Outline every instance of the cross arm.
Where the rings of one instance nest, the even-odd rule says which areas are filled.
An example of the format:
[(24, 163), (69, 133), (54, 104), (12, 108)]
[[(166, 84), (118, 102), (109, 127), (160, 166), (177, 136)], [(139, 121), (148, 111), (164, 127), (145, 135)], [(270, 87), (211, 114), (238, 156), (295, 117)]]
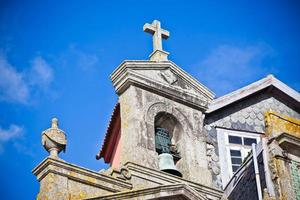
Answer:
[(163, 39), (168, 39), (169, 35), (170, 35), (169, 31), (162, 29), (161, 30), (161, 34)]
[[(155, 32), (156, 30), (157, 32), (157, 28), (152, 25), (153, 24), (146, 23), (143, 27), (143, 31), (149, 33), (153, 35)], [(169, 35), (170, 35), (169, 31), (165, 30), (160, 28), (159, 30), (163, 39), (168, 39)]]
[(149, 33), (153, 35), (155, 32), (155, 26), (154, 28), (151, 24), (147, 23), (143, 26), (143, 31)]

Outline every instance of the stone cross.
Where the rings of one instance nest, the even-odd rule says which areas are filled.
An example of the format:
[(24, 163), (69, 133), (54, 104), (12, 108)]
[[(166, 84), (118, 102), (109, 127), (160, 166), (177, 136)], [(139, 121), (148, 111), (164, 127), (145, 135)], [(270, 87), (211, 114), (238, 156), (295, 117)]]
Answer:
[(168, 53), (162, 50), (162, 39), (168, 39), (169, 35), (169, 31), (162, 29), (161, 26), (160, 21), (156, 20), (155, 20), (151, 23), (153, 24), (146, 23), (143, 27), (144, 32), (146, 32), (152, 34), (153, 38), (153, 52), (150, 56), (150, 60), (159, 61), (163, 61), (167, 60)]

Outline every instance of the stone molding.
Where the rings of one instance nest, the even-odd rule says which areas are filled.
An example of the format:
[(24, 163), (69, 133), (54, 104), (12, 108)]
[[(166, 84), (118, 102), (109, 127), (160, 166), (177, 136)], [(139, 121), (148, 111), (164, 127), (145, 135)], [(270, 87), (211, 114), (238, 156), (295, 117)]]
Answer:
[(265, 117), (266, 131), (266, 135), (267, 135), (272, 138), (274, 137), (278, 137), (279, 135), (283, 133), (288, 134), (297, 138), (300, 139), (300, 120), (277, 113), (271, 110), (267, 112), (266, 111)]
[[(54, 190), (41, 189), (38, 198), (42, 199), (44, 198), (55, 199), (59, 197), (63, 199), (80, 199), (84, 198), (88, 199), (93, 197), (94, 199), (124, 199), (134, 197), (152, 195), (152, 194), (156, 197), (162, 197), (166, 194), (173, 198), (181, 196), (191, 199), (202, 199), (217, 200), (221, 199), (222, 191), (190, 181), (184, 179), (161, 171), (139, 165), (134, 163), (128, 162), (118, 171), (125, 178), (121, 178), (117, 176), (97, 172), (68, 163), (60, 159), (56, 159), (48, 157), (40, 163), (32, 172), (36, 175), (39, 182), (44, 182), (50, 188), (56, 187)], [(77, 183), (77, 195), (69, 189), (69, 181), (73, 181)], [(58, 195), (64, 194), (63, 198)], [(53, 182), (48, 178), (56, 180)], [(122, 169), (126, 171), (124, 175)], [(73, 194), (73, 198), (69, 196)], [(61, 182), (57, 180), (64, 180)], [(94, 198), (95, 196), (100, 196), (96, 198)]]
[[(187, 135), (190, 137), (192, 133), (193, 127), (190, 122), (187, 116), (184, 115), (180, 109), (173, 104), (159, 101), (157, 102), (151, 102), (146, 106), (145, 107), (145, 112), (144, 110), (145, 116), (144, 115), (146, 126), (149, 127), (149, 126), (153, 127), (152, 129), (150, 128), (147, 129), (149, 139), (150, 138), (154, 138), (153, 129), (154, 131), (154, 121), (155, 117), (158, 113), (163, 112), (173, 115), (178, 121), (181, 125)], [(199, 122), (200, 124), (200, 119)]]
[(132, 184), (122, 180), (114, 178), (110, 176), (103, 174), (72, 164), (66, 162), (60, 159), (55, 159), (48, 157), (42, 161), (39, 165), (32, 170), (32, 172), (37, 178), (39, 182), (50, 173), (56, 174), (78, 182), (112, 192), (119, 192), (125, 190), (132, 189)]
[(139, 179), (143, 179), (144, 182), (149, 184), (150, 182), (160, 185), (178, 184), (181, 183), (185, 184), (197, 191), (198, 193), (202, 194), (207, 197), (206, 198), (214, 200), (221, 199), (221, 197), (223, 193), (221, 190), (203, 185), (200, 184), (192, 181), (187, 180), (171, 174), (161, 171), (150, 168), (145, 167), (131, 162), (129, 162), (124, 165), (131, 171), (131, 176)]
[[(111, 75), (111, 79), (115, 88), (117, 93), (122, 94), (130, 85), (134, 85), (150, 91), (172, 99), (181, 103), (189, 105), (189, 106), (203, 110), (207, 110), (208, 102), (213, 99), (214, 95), (211, 91), (191, 76), (177, 66), (173, 63), (169, 61), (160, 62), (144, 61), (124, 61)], [(148, 77), (136, 72), (140, 71), (155, 70), (161, 72), (169, 69), (173, 73), (180, 79), (187, 83), (187, 84), (190, 89), (184, 89), (171, 83), (166, 82), (166, 83)]]
[(276, 199), (284, 199), (282, 200), (291, 199), (295, 199), (294, 193), (290, 176), (290, 171), (289, 167), (291, 160), (286, 152), (280, 147), (278, 142), (276, 142), (278, 141), (274, 139), (270, 141), (268, 148), (270, 157), (270, 159), (268, 163), (268, 169), (269, 167), (272, 182), (272, 186), (275, 190), (275, 195)]
[(146, 60), (125, 60), (114, 70), (110, 76), (112, 81), (120, 75), (125, 68), (146, 69), (158, 69), (156, 70), (170, 68), (171, 70), (176, 72), (180, 77), (182, 77), (188, 81), (194, 86), (198, 88), (198, 90), (203, 92), (208, 98), (213, 99), (215, 95), (215, 94), (204, 85), (202, 84), (197, 80), (178, 66), (174, 63), (171, 61), (167, 61), (157, 62)]
[(91, 198), (88, 200), (107, 200), (112, 199), (116, 200), (121, 199), (137, 199), (135, 198), (142, 199), (158, 199), (165, 198), (177, 200), (207, 200), (208, 198), (198, 193), (190, 187), (188, 185), (180, 183), (181, 184), (177, 184), (165, 185), (155, 187), (136, 190), (118, 193), (95, 198)]
[(127, 167), (123, 166), (120, 168), (116, 169), (112, 168), (112, 167), (107, 170), (108, 174), (109, 174), (113, 177), (120, 179), (126, 180), (130, 180), (131, 178), (131, 173)]
[(208, 158), (208, 166), (210, 170), (215, 174), (213, 175), (219, 175), (220, 173), (219, 157), (218, 156), (216, 153), (215, 147), (214, 144), (213, 144), (209, 142), (205, 143), (207, 144), (207, 149), (206, 147), (207, 151), (206, 154)]
[(155, 50), (155, 51), (151, 53), (149, 57), (151, 61), (155, 61), (158, 62), (163, 61), (167, 61), (168, 59), (168, 57), (169, 53), (163, 50)]

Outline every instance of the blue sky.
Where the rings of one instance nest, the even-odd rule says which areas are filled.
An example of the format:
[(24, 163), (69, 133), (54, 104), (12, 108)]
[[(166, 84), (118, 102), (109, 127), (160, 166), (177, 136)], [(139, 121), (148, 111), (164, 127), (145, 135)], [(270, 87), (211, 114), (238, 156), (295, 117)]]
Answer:
[(0, 174), (1, 179), (0, 190), (2, 199), (34, 199), (38, 191), (38, 183), (31, 170), (46, 157), (47, 153), (41, 145), (41, 132), (50, 126), (51, 117), (58, 117), (61, 128), (66, 131), (68, 139), (67, 152), (59, 156), (69, 162), (96, 170), (107, 167), (101, 161), (96, 161), (95, 156), (99, 149), (112, 111), (117, 98), (109, 78), (110, 73), (124, 60), (145, 60), (152, 51), (152, 43), (150, 35), (142, 31), (143, 24), (158, 19), (162, 22), (162, 27), (170, 31), (170, 38), (162, 44), (164, 49), (170, 53), (169, 58), (220, 96), (259, 79), (271, 73), (296, 90), (300, 90), (299, 72), (300, 50), (300, 7), (298, 1), (170, 1), (166, 0), (157, 3), (150, 1), (27, 1), (1, 0), (0, 5)]

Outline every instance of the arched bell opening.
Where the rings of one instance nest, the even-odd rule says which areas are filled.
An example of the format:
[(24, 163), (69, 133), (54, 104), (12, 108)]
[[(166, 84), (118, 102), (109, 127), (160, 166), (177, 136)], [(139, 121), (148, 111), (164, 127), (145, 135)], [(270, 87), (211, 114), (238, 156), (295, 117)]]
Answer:
[(177, 144), (180, 139), (182, 131), (182, 126), (174, 116), (165, 112), (161, 112), (156, 115), (155, 120), (155, 147), (156, 151), (159, 155), (159, 164), (160, 170), (182, 177), (182, 175), (177, 169), (175, 165), (181, 158), (180, 153), (177, 147)]

